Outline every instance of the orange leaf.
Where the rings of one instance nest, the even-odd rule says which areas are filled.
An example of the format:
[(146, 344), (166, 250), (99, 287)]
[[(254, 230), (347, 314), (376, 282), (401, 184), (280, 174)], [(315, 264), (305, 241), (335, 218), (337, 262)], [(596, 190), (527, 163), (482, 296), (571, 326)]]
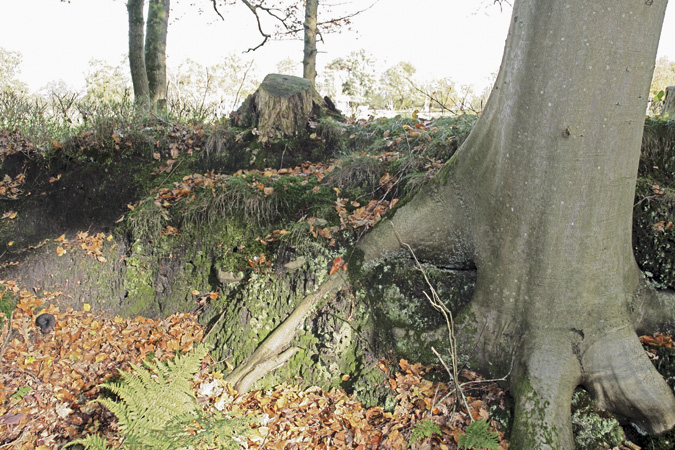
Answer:
[(342, 268), (342, 267), (345, 263), (344, 259), (341, 257), (336, 257), (330, 270), (329, 274), (332, 275)]

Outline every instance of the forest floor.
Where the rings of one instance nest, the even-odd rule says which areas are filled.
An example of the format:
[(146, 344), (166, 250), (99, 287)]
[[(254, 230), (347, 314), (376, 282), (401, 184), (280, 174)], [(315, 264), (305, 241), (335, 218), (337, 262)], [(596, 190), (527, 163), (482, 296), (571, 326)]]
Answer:
[[(17, 280), (1, 280), (0, 299), (13, 299), (12, 309), (5, 309), (0, 338), (0, 449), (52, 449), (91, 434), (100, 434), (112, 448), (123, 448), (123, 433), (114, 414), (94, 400), (111, 395), (101, 384), (118, 379), (120, 371), (130, 371), (148, 361), (166, 361), (178, 355), (190, 353), (204, 338), (205, 331), (196, 314), (174, 314), (164, 318), (123, 317), (94, 310), (88, 302), (76, 309), (67, 302), (68, 293), (28, 289)], [(457, 449), (471, 424), (486, 421), (490, 428), (483, 436), (492, 436), (483, 446), (497, 450), (508, 450), (508, 416), (499, 412), (509, 409), (509, 397), (502, 384), (484, 379), (469, 370), (461, 371), (462, 388), (459, 393), (447, 382), (448, 376), (442, 366), (424, 366), (413, 361), (381, 361), (379, 367), (386, 376), (386, 385), (397, 402), (368, 408), (342, 390), (325, 391), (317, 387), (302, 388), (301, 380), (290, 380), (272, 390), (237, 393), (224, 381), (224, 375), (216, 366), (223, 361), (213, 361), (207, 356), (192, 380), (195, 399), (205, 411), (250, 418), (248, 430), (239, 438), (241, 448), (278, 450), (309, 449)], [(69, 223), (71, 237), (67, 238), (43, 222), (41, 234), (51, 236), (38, 243), (29, 243), (31, 235), (1, 236), (4, 253), (14, 254), (19, 246), (51, 244), (58, 256), (79, 252), (95, 261), (102, 257), (101, 248), (113, 238), (101, 223), (113, 224), (125, 210), (134, 192), (93, 199), (86, 197), (99, 179), (91, 174), (68, 186), (68, 202), (50, 212), (57, 223), (72, 220), (72, 208), (89, 200), (93, 216)], [(31, 195), (48, 200), (58, 185), (83, 166), (78, 163), (49, 167), (0, 175), (0, 198), (17, 199)], [(431, 124), (417, 121), (403, 138), (389, 132), (383, 124), (362, 134), (377, 134), (385, 150), (413, 138), (431, 143)], [(172, 153), (191, 153), (196, 143), (186, 144), (192, 132), (178, 134), (165, 148), (167, 155), (154, 156), (158, 173), (168, 175), (176, 163)], [(675, 346), (670, 335), (641, 336), (641, 341), (654, 362), (675, 361)], [(634, 434), (621, 434), (616, 445), (590, 448), (613, 448), (617, 450), (648, 448)], [(0, 134), (0, 157), (11, 147), (14, 155), (27, 145), (6, 132)], [(56, 327), (44, 335), (35, 324), (37, 313), (49, 313), (56, 317)], [(161, 202), (175, 202), (189, 186), (167, 191)], [(370, 220), (361, 209), (349, 210), (349, 220), (360, 222)], [(419, 170), (438, 170), (438, 161), (424, 156)], [(18, 212), (4, 207), (0, 223), (15, 220)], [(595, 422), (576, 423), (576, 433), (592, 432)], [(672, 232), (672, 221), (650, 223), (650, 227), (662, 226), (658, 233)], [(91, 135), (83, 134), (79, 146), (92, 147)], [(132, 145), (121, 141), (117, 134), (108, 137), (115, 146)], [(194, 293), (195, 299), (206, 301), (214, 293)], [(54, 268), (44, 267), (37, 277), (48, 277)], [(657, 192), (654, 184), (647, 186), (650, 196), (666, 195)], [(96, 227), (87, 227), (87, 220), (95, 220)], [(380, 178), (379, 183), (389, 183), (388, 179)]]
[[(122, 448), (123, 439), (113, 414), (95, 400), (106, 393), (101, 383), (117, 378), (120, 370), (128, 371), (147, 360), (167, 360), (178, 354), (189, 353), (203, 339), (204, 331), (192, 314), (175, 314), (163, 319), (105, 317), (93, 312), (86, 303), (83, 311), (61, 310), (53, 304), (59, 293), (44, 293), (40, 296), (20, 289), (16, 284), (4, 281), (1, 286), (21, 299), (12, 315), (11, 329), (4, 327), (0, 352), (0, 448), (47, 450), (90, 434), (100, 434), (112, 448)], [(456, 449), (461, 436), (473, 421), (483, 419), (496, 428), (501, 428), (490, 416), (496, 405), (504, 406), (506, 394), (496, 382), (483, 381), (477, 373), (463, 372), (465, 398), (460, 402), (448, 401), (449, 387), (432, 374), (439, 369), (402, 360), (394, 368), (381, 361), (381, 369), (388, 375), (389, 388), (396, 393), (397, 406), (386, 411), (382, 405), (366, 409), (342, 390), (324, 391), (317, 387), (302, 389), (295, 379), (270, 391), (254, 391), (240, 395), (223, 381), (223, 373), (213, 368), (213, 362), (207, 356), (192, 381), (194, 396), (203, 408), (250, 418), (250, 429), (242, 438), (243, 448), (276, 450), (293, 449)], [(673, 349), (672, 337), (663, 335), (641, 337), (652, 358), (661, 349)], [(40, 312), (53, 314), (57, 319), (55, 329), (43, 335), (34, 323), (33, 310), (47, 306)], [(440, 417), (451, 417), (450, 426), (425, 429), (422, 424)], [(492, 448), (503, 450), (510, 448), (503, 432), (498, 432)], [(617, 449), (640, 449), (637, 445), (626, 439)]]
[[(114, 449), (123, 442), (113, 414), (95, 400), (106, 392), (100, 385), (146, 360), (165, 360), (191, 351), (203, 338), (204, 330), (192, 314), (175, 314), (163, 319), (105, 317), (93, 312), (86, 303), (83, 311), (61, 310), (53, 304), (60, 293), (45, 293), (40, 297), (21, 289), (14, 283), (4, 281), (0, 286), (20, 297), (20, 302), (11, 317), (11, 334), (5, 326), (0, 354), (0, 448), (47, 450), (90, 434), (100, 434)], [(505, 393), (495, 382), (482, 382), (477, 374), (466, 371), (462, 378), (472, 381), (473, 388), (464, 387), (466, 396), (461, 404), (450, 404), (445, 398), (450, 393), (445, 383), (424, 378), (426, 374), (438, 369), (401, 360), (397, 367), (388, 367), (383, 360), (380, 368), (388, 374), (389, 388), (396, 393), (397, 406), (388, 412), (381, 406), (366, 409), (342, 390), (324, 391), (317, 387), (301, 389), (296, 379), (265, 392), (257, 390), (240, 395), (223, 381), (223, 374), (212, 367), (213, 362), (207, 357), (193, 380), (194, 396), (203, 408), (223, 411), (250, 418), (251, 429), (243, 438), (244, 449), (384, 449), (425, 448), (454, 449), (466, 427), (475, 420), (490, 419), (489, 406), (503, 402)], [(46, 306), (41, 312), (56, 316), (56, 327), (44, 335), (34, 323), (33, 310)], [(452, 416), (452, 426), (414, 433), (415, 425), (435, 417)], [(497, 433), (494, 448), (509, 449), (503, 433)]]

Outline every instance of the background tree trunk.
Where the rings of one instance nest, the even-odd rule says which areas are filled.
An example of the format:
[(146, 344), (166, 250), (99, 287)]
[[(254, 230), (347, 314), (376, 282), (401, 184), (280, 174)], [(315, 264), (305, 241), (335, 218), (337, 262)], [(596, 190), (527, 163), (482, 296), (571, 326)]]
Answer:
[(145, 59), (147, 76), (149, 87), (149, 93), (153, 108), (166, 109), (167, 84), (166, 65), (166, 47), (170, 6), (170, 0), (150, 0), (148, 12), (147, 27), (145, 46)]
[(664, 98), (663, 114), (668, 114), (671, 119), (675, 117), (675, 86), (668, 86), (666, 89), (665, 100)]
[(144, 0), (128, 0), (127, 5), (129, 24), (129, 59), (135, 102), (141, 104), (149, 101), (149, 87), (146, 69), (144, 49), (144, 28), (145, 24), (143, 12), (144, 6)]
[(317, 49), (316, 45), (318, 8), (319, 0), (306, 0), (304, 31), (304, 45), (303, 68), (303, 78), (304, 78), (312, 82), (312, 85), (315, 85), (316, 75), (316, 61)]
[[(514, 449), (574, 449), (569, 402), (576, 386), (584, 385), (603, 408), (622, 414), (653, 433), (665, 432), (675, 424), (675, 396), (641, 348), (635, 329), (644, 325), (645, 309), (675, 302), (647, 286), (635, 261), (631, 243), (632, 210), (645, 108), (666, 1), (636, 3), (625, 0), (576, 0), (554, 4), (546, 0), (516, 0), (501, 69), (485, 111), (464, 144), (439, 177), (446, 183), (432, 186), (402, 208), (391, 219), (402, 240), (412, 245), (418, 256), (448, 266), (475, 264), (478, 272), (476, 290), (467, 312), (459, 320), (464, 326), (458, 340), (477, 358), (473, 365), (499, 377), (509, 373), (516, 406), (511, 444)], [(368, 260), (400, 246), (391, 226), (383, 223), (360, 244)], [(673, 322), (672, 307), (663, 307), (660, 320)]]

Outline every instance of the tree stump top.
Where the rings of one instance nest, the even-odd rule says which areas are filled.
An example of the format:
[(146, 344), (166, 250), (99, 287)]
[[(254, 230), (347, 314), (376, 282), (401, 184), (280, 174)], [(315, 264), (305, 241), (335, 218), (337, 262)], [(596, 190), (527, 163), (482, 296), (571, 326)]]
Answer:
[(312, 83), (308, 80), (298, 77), (289, 75), (277, 74), (268, 74), (259, 87), (276, 97), (288, 97), (308, 91), (312, 88)]

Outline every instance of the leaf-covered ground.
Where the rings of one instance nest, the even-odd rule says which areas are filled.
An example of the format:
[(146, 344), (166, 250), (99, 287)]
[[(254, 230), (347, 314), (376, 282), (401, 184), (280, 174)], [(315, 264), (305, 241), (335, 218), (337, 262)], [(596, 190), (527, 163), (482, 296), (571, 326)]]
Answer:
[[(0, 449), (52, 449), (63, 443), (91, 433), (101, 433), (112, 446), (121, 443), (114, 416), (93, 400), (104, 393), (99, 385), (134, 364), (153, 358), (162, 359), (171, 358), (179, 352), (189, 352), (203, 337), (203, 330), (192, 315), (176, 314), (163, 320), (110, 318), (104, 318), (86, 305), (83, 311), (60, 311), (52, 303), (61, 293), (34, 293), (21, 290), (14, 282), (2, 281), (2, 293), (18, 296), (19, 304), (3, 327), (0, 361)], [(241, 396), (223, 381), (223, 373), (212, 369), (208, 357), (194, 380), (195, 394), (200, 404), (207, 410), (250, 416), (252, 429), (244, 444), (248, 449), (408, 449), (415, 425), (425, 421), (433, 421), (441, 432), (418, 440), (411, 448), (456, 449), (459, 437), (472, 420), (490, 419), (490, 414), (505, 408), (505, 392), (494, 382), (481, 381), (478, 375), (469, 371), (463, 371), (465, 400), (458, 401), (454, 391), (446, 382), (432, 381), (441, 378), (434, 367), (425, 367), (402, 360), (392, 368), (384, 359), (379, 366), (388, 376), (388, 386), (394, 393), (397, 404), (364, 409), (361, 404), (340, 390), (326, 392), (316, 387), (301, 389), (291, 380), (269, 392), (255, 391)], [(664, 335), (642, 337), (652, 357), (657, 359), (658, 348), (673, 348), (672, 338)], [(56, 328), (43, 335), (34, 322), (38, 313), (52, 313), (57, 319)], [(508, 443), (500, 432), (499, 449), (508, 449)], [(621, 448), (640, 448), (627, 442)], [(499, 428), (498, 422), (491, 421), (492, 426)]]
[[(11, 282), (2, 281), (3, 293), (16, 295), (21, 300), (3, 329), (0, 369), (0, 448), (23, 449), (49, 449), (90, 433), (101, 433), (113, 445), (121, 441), (113, 416), (93, 400), (103, 393), (100, 384), (148, 358), (167, 359), (181, 352), (188, 352), (203, 338), (203, 330), (192, 315), (176, 314), (162, 320), (110, 318), (104, 318), (86, 305), (83, 311), (59, 311), (51, 302), (61, 293), (44, 293), (39, 296), (21, 289)], [(202, 407), (251, 417), (252, 430), (245, 445), (250, 449), (407, 449), (413, 427), (424, 419), (436, 422), (442, 432), (419, 441), (418, 448), (455, 449), (458, 437), (472, 420), (489, 418), (489, 407), (503, 408), (504, 392), (491, 382), (482, 383), (476, 374), (465, 372), (464, 379), (472, 379), (473, 389), (465, 388), (466, 400), (460, 406), (446, 384), (425, 379), (427, 368), (401, 360), (396, 368), (382, 360), (379, 367), (389, 375), (388, 383), (397, 400), (395, 407), (386, 410), (382, 405), (365, 410), (361, 404), (340, 390), (326, 392), (316, 387), (303, 390), (291, 382), (268, 392), (254, 391), (244, 395), (237, 394), (225, 383), (221, 372), (210, 370), (208, 358), (194, 380), (195, 394)], [(54, 314), (57, 324), (51, 332), (43, 334), (35, 324), (36, 312)], [(503, 439), (499, 449), (508, 449), (508, 443)]]

